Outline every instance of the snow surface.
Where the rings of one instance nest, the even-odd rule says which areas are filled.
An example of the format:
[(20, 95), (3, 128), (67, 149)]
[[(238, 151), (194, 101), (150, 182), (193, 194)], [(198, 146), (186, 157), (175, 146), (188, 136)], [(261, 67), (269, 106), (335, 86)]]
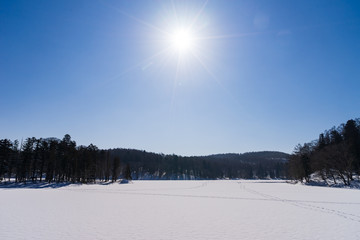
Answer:
[(37, 187), (33, 185), (17, 188), (0, 185), (0, 239), (158, 239), (252, 239), (287, 239), (360, 239), (360, 190), (318, 187), (290, 184), (280, 181), (217, 180), (219, 181), (135, 181), (131, 184), (85, 185), (43, 186)]

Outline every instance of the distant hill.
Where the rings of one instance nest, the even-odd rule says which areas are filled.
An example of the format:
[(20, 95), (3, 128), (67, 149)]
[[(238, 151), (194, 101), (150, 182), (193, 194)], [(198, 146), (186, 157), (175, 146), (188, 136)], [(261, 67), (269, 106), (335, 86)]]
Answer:
[(206, 156), (193, 156), (187, 157), (175, 155), (169, 155), (153, 153), (132, 149), (110, 149), (109, 151), (112, 157), (118, 157), (124, 165), (130, 164), (134, 173), (133, 178), (138, 179), (194, 179), (243, 178), (249, 179), (260, 178), (287, 178), (287, 163), (290, 155), (282, 152), (272, 151), (251, 152), (240, 154), (233, 153), (221, 154), (217, 154)]
[(286, 162), (289, 160), (290, 154), (284, 153), (285, 152), (271, 151), (261, 151), (259, 152), (249, 152), (241, 154), (232, 153), (220, 154), (216, 154), (207, 156), (207, 158), (212, 159), (210, 158), (219, 159), (229, 160), (240, 161), (250, 163), (256, 163), (264, 161), (282, 161)]

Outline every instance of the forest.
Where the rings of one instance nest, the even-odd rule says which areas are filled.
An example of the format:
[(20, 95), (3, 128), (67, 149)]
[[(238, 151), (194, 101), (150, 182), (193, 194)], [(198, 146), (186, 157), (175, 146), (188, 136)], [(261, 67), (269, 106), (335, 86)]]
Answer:
[(77, 146), (68, 133), (61, 140), (57, 138), (40, 138), (30, 137), (20, 142), (18, 140), (0, 139), (0, 181), (33, 182), (43, 181), (54, 182), (93, 183), (97, 181), (110, 181), (114, 182), (120, 179), (155, 180), (183, 180), (206, 179), (291, 179), (309, 182), (314, 174), (318, 175), (324, 181), (336, 184), (340, 182), (348, 186), (355, 178), (360, 176), (360, 119), (355, 119), (325, 131), (319, 135), (319, 139), (306, 143), (297, 145), (291, 155), (285, 153), (272, 151), (252, 152), (241, 154), (220, 154), (205, 156), (182, 156), (148, 152), (141, 150), (119, 148), (102, 150), (91, 144), (87, 146)]
[(314, 173), (320, 176), (321, 179), (326, 182), (330, 182), (333, 184), (341, 183), (349, 186), (356, 176), (360, 177), (360, 119), (351, 120), (351, 119), (344, 124), (327, 130), (320, 134), (318, 139), (307, 143), (297, 145), (289, 160), (289, 173), (291, 178), (302, 181), (309, 182), (311, 181), (311, 177)]
[(44, 181), (53, 182), (92, 183), (99, 181), (110, 181), (114, 182), (120, 179), (173, 180), (212, 179), (231, 179), (242, 178), (247, 179), (288, 178), (287, 166), (289, 155), (281, 152), (256, 152), (240, 154), (221, 154), (206, 156), (198, 156), (186, 157), (173, 154), (169, 155), (154, 153), (138, 150), (122, 148), (102, 150), (91, 144), (87, 146), (77, 146), (68, 133), (61, 140), (56, 138), (40, 138), (30, 137), (23, 141), (4, 139), (0, 139), (0, 181), (33, 182)]

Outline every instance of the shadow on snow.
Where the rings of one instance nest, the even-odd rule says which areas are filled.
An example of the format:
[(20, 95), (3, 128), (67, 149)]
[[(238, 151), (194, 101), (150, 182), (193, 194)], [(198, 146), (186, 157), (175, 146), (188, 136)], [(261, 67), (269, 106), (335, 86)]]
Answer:
[(10, 189), (14, 188), (19, 189), (19, 188), (30, 189), (35, 189), (54, 188), (52, 189), (68, 186), (74, 183), (62, 183), (50, 182), (52, 183), (44, 182), (3, 182), (1, 183), (0, 184), (0, 189)]

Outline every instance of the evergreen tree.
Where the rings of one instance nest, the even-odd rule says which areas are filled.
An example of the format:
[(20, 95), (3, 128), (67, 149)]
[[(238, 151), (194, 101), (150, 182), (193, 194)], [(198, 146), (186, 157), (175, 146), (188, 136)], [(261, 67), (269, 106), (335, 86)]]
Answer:
[(120, 162), (120, 158), (118, 157), (114, 157), (113, 162), (112, 177), (112, 182), (116, 182), (117, 178), (118, 180), (119, 174)]
[(5, 174), (10, 164), (11, 159), (12, 147), (13, 146), (11, 141), (7, 139), (1, 139), (0, 142), (0, 181), (2, 181), (4, 177), (5, 179)]
[(128, 164), (127, 162), (124, 174), (124, 178), (128, 180), (132, 180), (131, 171), (129, 162)]

